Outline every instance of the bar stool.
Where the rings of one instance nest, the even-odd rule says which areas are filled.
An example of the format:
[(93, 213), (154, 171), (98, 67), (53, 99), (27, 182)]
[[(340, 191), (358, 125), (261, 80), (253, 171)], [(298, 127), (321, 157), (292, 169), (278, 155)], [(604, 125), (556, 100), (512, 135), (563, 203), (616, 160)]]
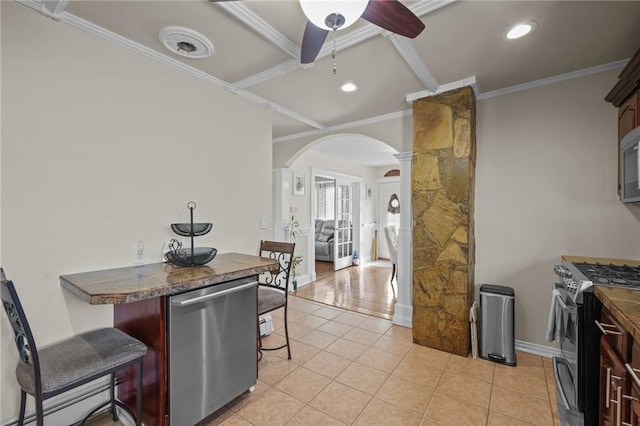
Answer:
[(277, 347), (272, 347), (268, 348), (263, 346), (258, 323), (259, 355), (260, 360), (262, 356), (262, 351), (272, 351), (287, 348), (288, 359), (291, 359), (291, 353), (289, 341), (288, 326), (288, 285), (292, 262), (294, 255), (295, 243), (291, 243), (268, 241), (262, 240), (260, 246), (260, 256), (277, 260), (279, 267), (276, 273), (268, 272), (261, 274), (259, 278), (258, 295), (258, 316), (268, 313), (280, 308), (284, 308), (284, 323), (286, 343)]
[[(21, 388), (21, 400), (18, 426), (24, 425), (26, 394), (32, 395), (35, 399), (37, 425), (42, 426), (44, 422), (43, 401), (67, 391), (107, 375), (111, 375), (110, 386), (110, 400), (91, 411), (82, 422), (83, 425), (91, 416), (104, 407), (109, 405), (113, 420), (118, 421), (116, 405), (121, 407), (136, 421), (136, 425), (141, 425), (142, 397), (142, 360), (147, 351), (146, 346), (136, 339), (115, 328), (105, 328), (86, 332), (42, 348), (38, 351), (23, 309), (12, 281), (6, 279), (4, 271), (0, 267), (1, 289), (1, 297), (4, 309), (13, 329), (15, 342), (20, 358), (16, 371), (17, 382)], [(115, 399), (115, 372), (133, 365), (137, 365), (137, 413), (135, 416), (128, 407)]]

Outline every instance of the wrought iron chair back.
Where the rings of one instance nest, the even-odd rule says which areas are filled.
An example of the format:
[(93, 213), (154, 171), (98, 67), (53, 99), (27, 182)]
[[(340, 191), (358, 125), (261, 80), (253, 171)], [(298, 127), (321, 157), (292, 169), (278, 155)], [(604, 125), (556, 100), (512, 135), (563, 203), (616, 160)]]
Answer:
[(291, 243), (270, 241), (262, 240), (260, 248), (260, 256), (276, 260), (279, 265), (277, 272), (268, 271), (261, 274), (259, 278), (259, 284), (280, 290), (286, 290), (288, 287), (288, 283), (292, 266), (293, 255), (295, 247), (295, 243)]
[(3, 307), (11, 325), (14, 336), (14, 342), (19, 354), (20, 362), (33, 371), (36, 387), (36, 392), (41, 393), (41, 375), (37, 349), (33, 337), (30, 327), (12, 281), (7, 280), (4, 270), (0, 267), (1, 289), (1, 296)]
[[(47, 346), (39, 353), (23, 308), (12, 280), (7, 280), (4, 270), (0, 268), (0, 291), (3, 307), (11, 325), (20, 360), (16, 369), (16, 377), (21, 388), (20, 414), (17, 422), (19, 426), (24, 425), (27, 392), (34, 396), (36, 408), (36, 424), (40, 426), (44, 425), (44, 416), (43, 401), (106, 375), (111, 375), (109, 401), (92, 410), (82, 421), (82, 426), (93, 414), (109, 404), (113, 420), (118, 421), (116, 406), (120, 406), (134, 419), (137, 425), (141, 425), (142, 403), (142, 360), (147, 351), (146, 346), (137, 340), (114, 328), (106, 328), (90, 331)], [(136, 403), (137, 415), (128, 407), (115, 399), (115, 372), (137, 364), (137, 386)], [(69, 370), (71, 364), (73, 371)]]
[(288, 332), (288, 311), (287, 307), (288, 303), (288, 286), (294, 255), (295, 243), (268, 241), (262, 240), (260, 246), (260, 256), (277, 260), (279, 266), (277, 271), (271, 272), (266, 272), (260, 275), (259, 279), (258, 298), (258, 315), (262, 315), (281, 308), (284, 308), (284, 323), (286, 343), (280, 346), (267, 348), (262, 345), (262, 341), (259, 324), (258, 327), (259, 351), (263, 351), (278, 350), (287, 347), (288, 359), (291, 359), (291, 355)]

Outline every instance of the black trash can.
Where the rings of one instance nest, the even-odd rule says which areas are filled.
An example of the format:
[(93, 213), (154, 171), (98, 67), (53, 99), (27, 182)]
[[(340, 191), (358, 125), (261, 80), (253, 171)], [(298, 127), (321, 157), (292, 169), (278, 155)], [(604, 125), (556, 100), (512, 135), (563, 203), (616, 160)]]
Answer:
[(483, 284), (480, 288), (480, 312), (479, 325), (480, 357), (492, 361), (511, 366), (516, 366), (514, 327), (514, 304), (515, 294), (513, 288), (499, 285)]

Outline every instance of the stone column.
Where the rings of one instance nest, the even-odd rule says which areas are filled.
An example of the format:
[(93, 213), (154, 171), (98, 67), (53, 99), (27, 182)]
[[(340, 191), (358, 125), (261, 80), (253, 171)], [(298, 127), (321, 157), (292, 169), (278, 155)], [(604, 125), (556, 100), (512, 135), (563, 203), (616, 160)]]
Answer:
[(466, 87), (435, 96), (416, 100), (413, 105), (414, 136), (412, 174), (413, 240), (413, 341), (422, 345), (464, 356), (470, 352), (469, 310), (474, 298), (474, 235), (473, 228), (475, 157), (475, 101), (472, 88)]

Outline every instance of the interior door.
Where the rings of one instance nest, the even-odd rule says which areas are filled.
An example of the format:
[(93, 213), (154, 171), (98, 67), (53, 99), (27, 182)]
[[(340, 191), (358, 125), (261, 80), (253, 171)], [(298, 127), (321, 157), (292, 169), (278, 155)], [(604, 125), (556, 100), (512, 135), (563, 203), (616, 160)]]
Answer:
[(392, 196), (395, 194), (399, 197), (400, 189), (400, 181), (392, 181), (384, 182), (380, 181), (378, 187), (378, 194), (377, 247), (377, 258), (389, 259), (390, 258), (384, 231), (384, 227), (390, 225), (396, 225), (396, 231), (399, 227), (400, 214), (389, 213), (389, 204)]
[(336, 179), (335, 202), (335, 218), (334, 255), (334, 270), (338, 270), (352, 265), (353, 243), (353, 230), (354, 186), (351, 182), (344, 180)]

